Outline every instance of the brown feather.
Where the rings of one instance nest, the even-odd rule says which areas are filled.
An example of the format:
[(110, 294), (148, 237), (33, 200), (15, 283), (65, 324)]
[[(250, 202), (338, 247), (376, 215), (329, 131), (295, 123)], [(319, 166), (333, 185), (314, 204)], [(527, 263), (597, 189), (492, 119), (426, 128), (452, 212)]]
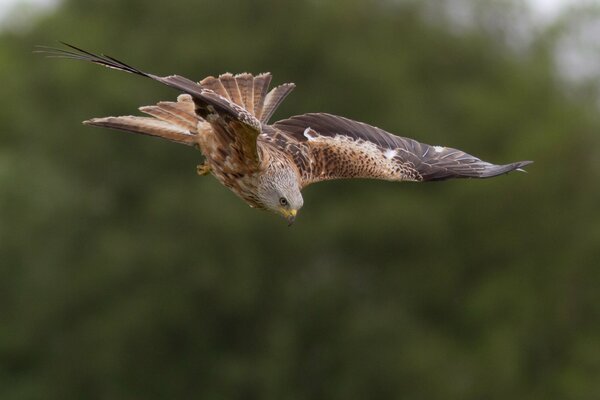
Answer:
[(237, 82), (237, 81), (233, 75), (229, 73), (219, 75), (219, 79), (227, 92), (231, 101), (236, 104), (243, 107), (242, 98)]
[(265, 98), (267, 96), (268, 90), (272, 77), (270, 73), (264, 73), (254, 77), (254, 87), (253, 91), (254, 95), (254, 114), (259, 121), (263, 121), (262, 116)]
[(267, 123), (270, 118), (275, 111), (288, 94), (295, 88), (295, 84), (291, 83), (287, 83), (276, 87), (269, 92), (265, 98), (264, 103), (263, 110), (260, 118), (260, 122)]
[(231, 99), (220, 79), (216, 78), (212, 76), (209, 76), (200, 81), (200, 85), (204, 88), (209, 89), (213, 91), (219, 95), (231, 101)]
[(252, 75), (247, 73), (235, 75), (236, 82), (241, 95), (241, 106), (245, 108), (248, 112), (254, 115), (254, 79)]
[(169, 122), (175, 125), (180, 126), (194, 132), (196, 131), (197, 124), (200, 118), (194, 113), (194, 107), (193, 103), (177, 102), (179, 103), (171, 102), (159, 102), (157, 105), (140, 107), (140, 111), (153, 116), (164, 121)]
[(158, 137), (166, 139), (175, 142), (188, 145), (193, 145), (197, 144), (197, 136), (191, 133), (186, 129), (159, 119), (153, 118), (134, 116), (121, 116), (117, 117), (94, 118), (83, 122), (84, 124), (89, 125), (105, 127), (140, 134)]

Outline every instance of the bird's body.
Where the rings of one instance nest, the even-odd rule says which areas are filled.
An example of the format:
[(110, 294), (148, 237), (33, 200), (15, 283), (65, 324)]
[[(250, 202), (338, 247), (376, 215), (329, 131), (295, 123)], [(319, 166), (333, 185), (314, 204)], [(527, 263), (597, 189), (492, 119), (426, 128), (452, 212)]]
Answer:
[(252, 207), (276, 212), (292, 222), (303, 203), (300, 191), (309, 184), (330, 179), (359, 178), (381, 179), (391, 181), (425, 181), (455, 178), (488, 178), (519, 169), (531, 162), (525, 161), (502, 165), (490, 164), (457, 149), (429, 145), (391, 134), (373, 126), (329, 114), (315, 113), (296, 116), (269, 125), (268, 121), (275, 110), (293, 88), (294, 84), (285, 84), (268, 91), (271, 75), (266, 73), (255, 76), (246, 73), (237, 75), (228, 74), (206, 78), (197, 83), (177, 75), (161, 77), (143, 72), (108, 56), (98, 55), (70, 46), (73, 51), (51, 49), (54, 56), (80, 59), (151, 78), (183, 92), (175, 102), (164, 102), (140, 108), (149, 117), (131, 116), (96, 118), (84, 123), (159, 137), (199, 148), (206, 160), (197, 170), (203, 175), (210, 173)]

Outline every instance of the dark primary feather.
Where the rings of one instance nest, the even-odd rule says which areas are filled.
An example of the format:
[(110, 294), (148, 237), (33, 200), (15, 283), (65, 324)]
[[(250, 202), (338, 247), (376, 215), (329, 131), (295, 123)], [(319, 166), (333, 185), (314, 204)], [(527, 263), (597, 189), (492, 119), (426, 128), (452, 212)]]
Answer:
[[(481, 160), (462, 151), (453, 148), (433, 146), (418, 142), (412, 139), (396, 136), (376, 127), (349, 119), (324, 113), (312, 113), (292, 117), (275, 123), (274, 127), (290, 134), (298, 141), (306, 143), (310, 146), (310, 142), (304, 133), (307, 127), (324, 138), (329, 138), (333, 141), (336, 135), (343, 135), (357, 142), (369, 142), (381, 149), (381, 157), (385, 157), (386, 150), (396, 150), (396, 155), (392, 158), (399, 166), (414, 169), (423, 181), (440, 180), (452, 178), (488, 178), (519, 169), (531, 163), (531, 161), (523, 161), (502, 165), (495, 165)], [(330, 171), (334, 175), (342, 172)]]
[(102, 54), (98, 55), (79, 48), (75, 46), (62, 42), (59, 42), (72, 50), (69, 50), (39, 45), (35, 48), (40, 49), (33, 52), (44, 54), (52, 58), (63, 58), (87, 61), (107, 67), (135, 74), (146, 77), (151, 77), (150, 75), (111, 57)]

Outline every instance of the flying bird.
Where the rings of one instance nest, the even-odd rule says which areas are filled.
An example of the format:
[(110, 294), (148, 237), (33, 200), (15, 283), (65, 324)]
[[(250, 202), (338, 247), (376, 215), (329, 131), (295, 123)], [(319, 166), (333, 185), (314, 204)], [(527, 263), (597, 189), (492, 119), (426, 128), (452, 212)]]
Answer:
[(154, 105), (138, 108), (148, 116), (126, 116), (94, 118), (82, 123), (157, 137), (198, 148), (204, 156), (204, 163), (196, 168), (200, 175), (211, 174), (253, 208), (268, 210), (284, 217), (291, 226), (303, 204), (302, 189), (313, 183), (334, 179), (355, 178), (367, 178), (391, 181), (433, 181), (454, 178), (488, 178), (521, 169), (532, 161), (523, 161), (500, 165), (491, 164), (454, 148), (424, 144), (409, 138), (400, 137), (368, 124), (325, 113), (309, 113), (288, 118), (269, 124), (269, 120), (277, 108), (294, 87), (294, 83), (286, 83), (269, 90), (271, 73), (210, 76), (197, 83), (179, 75), (157, 76), (140, 70), (104, 54), (95, 54), (65, 43), (68, 49), (44, 47), (39, 51), (55, 57), (83, 60), (152, 79), (182, 92), (175, 101), (162, 101)]

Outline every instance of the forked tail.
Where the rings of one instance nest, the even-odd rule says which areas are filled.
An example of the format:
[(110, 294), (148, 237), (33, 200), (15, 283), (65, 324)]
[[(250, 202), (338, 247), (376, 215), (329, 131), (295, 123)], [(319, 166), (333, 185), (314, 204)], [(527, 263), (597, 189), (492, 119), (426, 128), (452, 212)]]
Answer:
[(211, 76), (200, 81), (200, 85), (204, 88), (209, 89), (232, 102), (242, 107), (252, 114), (262, 123), (266, 124), (277, 108), (285, 98), (293, 89), (296, 86), (292, 83), (283, 84), (274, 88), (268, 92), (269, 85), (272, 77), (270, 73), (263, 73), (256, 76), (246, 73), (234, 75), (227, 73), (221, 75), (217, 78)]

